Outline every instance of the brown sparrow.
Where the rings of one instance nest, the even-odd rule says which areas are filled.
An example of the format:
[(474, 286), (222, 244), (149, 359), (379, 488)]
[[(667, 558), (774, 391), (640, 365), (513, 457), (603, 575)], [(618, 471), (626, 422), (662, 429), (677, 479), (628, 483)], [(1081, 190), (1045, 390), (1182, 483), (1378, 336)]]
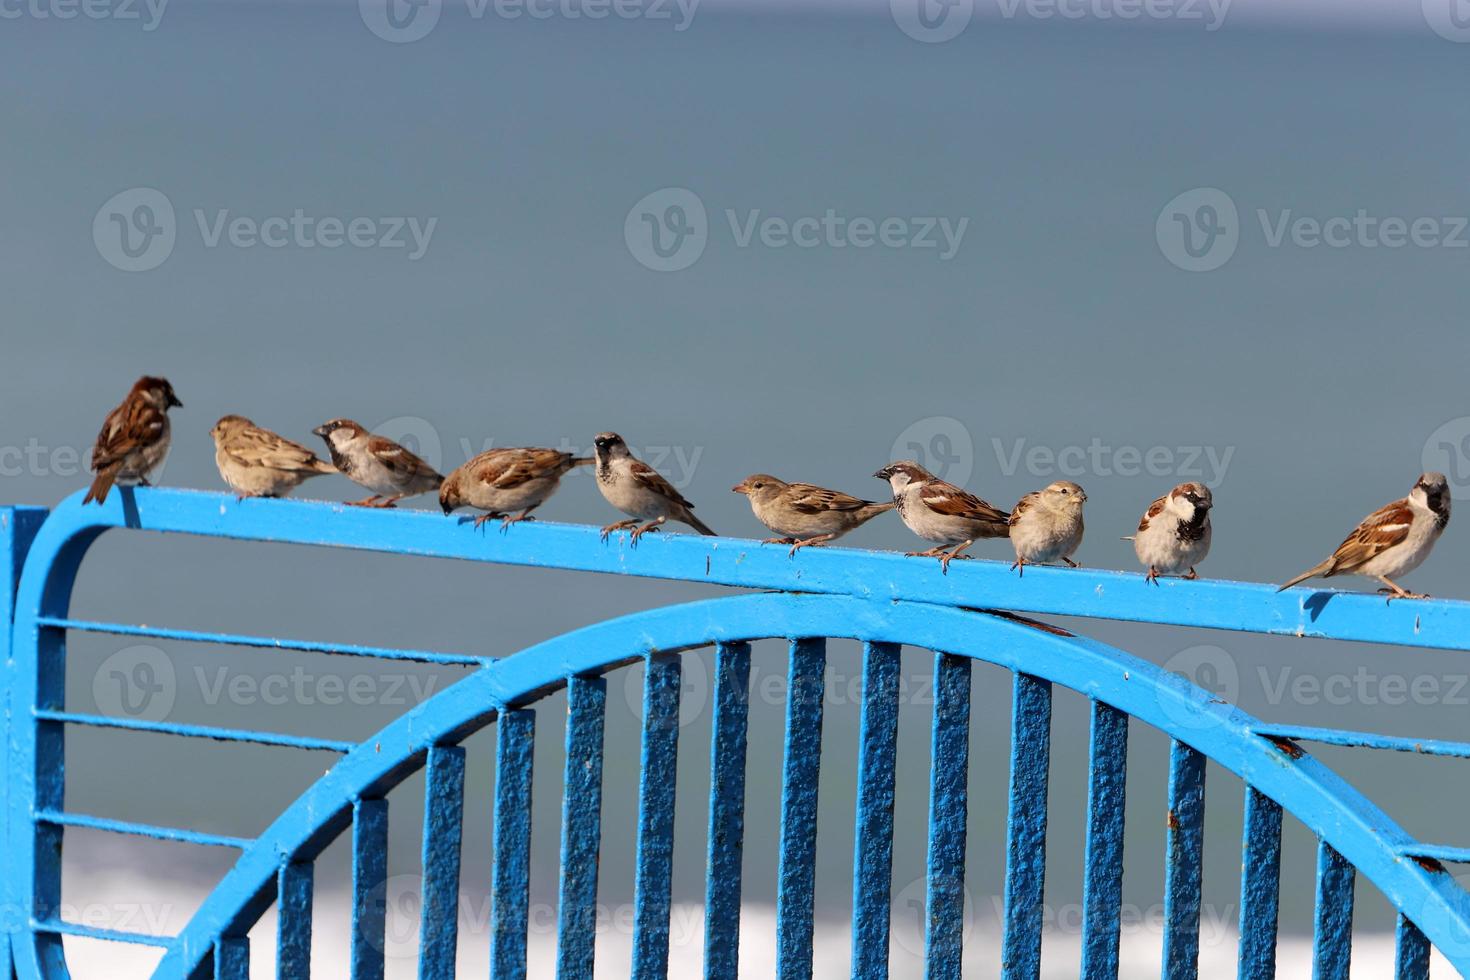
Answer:
[[(499, 448), (480, 453), (446, 476), (439, 490), (440, 505), (446, 515), (457, 507), (466, 505), (488, 512), (473, 520), (476, 528), (493, 518), (502, 518), (502, 530), (513, 523), (529, 519), (529, 514), (547, 500), (558, 488), (561, 477), (573, 467), (592, 464), (592, 458), (578, 458), (569, 453), (546, 448)], [(519, 516), (511, 516), (511, 511), (520, 511)]]
[(1022, 497), (1009, 517), (1010, 535), (1018, 560), (1010, 566), (1024, 576), (1024, 565), (1044, 563), (1059, 560), (1074, 568), (1079, 564), (1071, 559), (1083, 539), (1083, 505), (1087, 498), (1082, 488), (1074, 482), (1064, 480), (1051, 483), (1041, 491), (1029, 493)]
[(1195, 566), (1205, 558), (1210, 548), (1212, 533), (1210, 518), (1213, 494), (1203, 484), (1191, 482), (1178, 485), (1167, 495), (1152, 502), (1139, 524), (1136, 535), (1123, 540), (1132, 540), (1139, 560), (1147, 568), (1146, 581), (1156, 584), (1159, 576), (1183, 573), (1181, 577), (1192, 580), (1197, 577)]
[(876, 503), (807, 483), (788, 483), (768, 474), (753, 474), (732, 488), (733, 492), (746, 494), (757, 520), (782, 537), (765, 539), (764, 543), (791, 544), (789, 556), (793, 556), (800, 548), (829, 542), (851, 531), (877, 515), (895, 507), (895, 503)]
[(220, 418), (211, 431), (216, 447), (215, 461), (221, 477), (241, 499), (248, 497), (278, 497), (288, 493), (310, 477), (338, 472), (332, 465), (320, 459), (310, 450), (269, 430), (257, 426), (248, 418), (232, 414)]
[(632, 518), (604, 526), (601, 532), (604, 540), (614, 531), (632, 528), (630, 543), (635, 545), (642, 534), (655, 530), (669, 519), (680, 521), (694, 528), (704, 535), (715, 535), (714, 531), (693, 515), (691, 504), (663, 477), (652, 468), (633, 456), (621, 436), (605, 431), (594, 438), (594, 450), (597, 481), (600, 492), (610, 504)]
[[(935, 477), (916, 462), (905, 460), (892, 463), (875, 473), (875, 477), (889, 482), (897, 510), (904, 523), (919, 537), (938, 544), (927, 551), (907, 553), (911, 556), (940, 557), (942, 570), (946, 575), (949, 562), (958, 557), (969, 558), (961, 553), (977, 540), (1004, 537), (1009, 534), (1008, 514), (968, 492)], [(944, 546), (955, 546), (946, 553)]]
[(438, 489), (444, 478), (416, 455), (394, 441), (370, 433), (352, 420), (337, 418), (313, 429), (313, 433), (323, 438), (329, 449), (333, 465), (344, 475), (372, 492), (372, 497), (348, 503), (355, 506), (392, 507), (399, 500)]
[(1394, 598), (1428, 598), (1423, 594), (1407, 592), (1392, 580), (1415, 569), (1427, 558), (1450, 519), (1451, 500), (1446, 477), (1438, 472), (1426, 472), (1420, 476), (1408, 496), (1388, 504), (1366, 517), (1328, 559), (1287, 581), (1278, 592), (1315, 576), (1329, 577), (1349, 573), (1375, 578), (1385, 584), (1390, 601)]
[(90, 467), (96, 475), (83, 502), (104, 502), (113, 483), (123, 485), (148, 484), (148, 475), (162, 464), (170, 446), (171, 432), (167, 412), (170, 407), (183, 407), (169, 382), (162, 378), (145, 376), (136, 381), (123, 401), (108, 414), (92, 450)]

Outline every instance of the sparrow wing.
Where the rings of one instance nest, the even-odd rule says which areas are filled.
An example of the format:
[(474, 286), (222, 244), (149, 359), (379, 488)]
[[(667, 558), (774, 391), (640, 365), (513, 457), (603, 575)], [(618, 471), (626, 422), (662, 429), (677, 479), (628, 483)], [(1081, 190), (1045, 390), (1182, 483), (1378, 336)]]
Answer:
[(936, 513), (1003, 525), (1007, 524), (1010, 516), (987, 502), (951, 484), (936, 479), (925, 483), (920, 492), (920, 500)]
[(1153, 501), (1142, 518), (1137, 529), (1140, 533), (1147, 530), (1151, 519), (1158, 517), (1164, 510), (1167, 497), (1161, 497)]
[(310, 450), (272, 431), (258, 427), (249, 427), (241, 431), (235, 439), (230, 440), (222, 447), (225, 453), (243, 465), (255, 465), (288, 472), (306, 471), (311, 472), (321, 472), (331, 469)]
[(1407, 499), (1400, 499), (1381, 508), (1365, 518), (1335, 551), (1329, 561), (1331, 574), (1349, 572), (1361, 566), (1384, 551), (1406, 540), (1413, 521), (1413, 511)]
[(632, 460), (630, 465), (629, 472), (632, 478), (638, 483), (648, 489), (686, 508), (692, 509), (693, 505), (683, 497), (666, 479), (650, 466), (639, 460)]
[(435, 470), (419, 457), (398, 443), (380, 436), (373, 435), (368, 438), (367, 449), (380, 463), (393, 473), (400, 475), (406, 480), (418, 475), (429, 475), (438, 476)]
[(490, 450), (477, 458), (472, 468), (475, 479), (489, 486), (499, 489), (509, 489), (517, 487), (529, 481), (559, 474), (569, 467), (570, 455), (556, 450), (540, 448)]
[(1021, 498), (1009, 516), (1008, 523), (1011, 527), (1015, 527), (1023, 514), (1032, 509), (1040, 498), (1039, 492), (1031, 492)]
[(787, 485), (785, 492), (788, 504), (795, 510), (804, 514), (816, 514), (835, 511), (840, 512), (860, 510), (872, 503), (851, 495), (806, 483), (793, 483)]
[(117, 465), (133, 452), (157, 442), (165, 428), (166, 420), (165, 414), (139, 395), (131, 394), (108, 415), (92, 451), (92, 467), (94, 471)]

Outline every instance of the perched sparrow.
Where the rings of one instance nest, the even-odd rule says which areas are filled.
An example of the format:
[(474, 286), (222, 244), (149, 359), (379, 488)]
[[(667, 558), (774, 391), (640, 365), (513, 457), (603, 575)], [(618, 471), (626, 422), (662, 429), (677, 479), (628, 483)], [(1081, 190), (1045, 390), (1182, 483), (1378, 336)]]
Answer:
[(222, 479), (241, 497), (277, 497), (288, 493), (312, 476), (335, 473), (336, 469), (306, 448), (269, 430), (258, 427), (250, 419), (237, 415), (225, 415), (210, 430), (216, 446), (215, 460)]
[(895, 507), (894, 503), (876, 503), (806, 483), (788, 483), (767, 474), (753, 474), (731, 489), (746, 495), (758, 520), (781, 537), (766, 539), (764, 543), (791, 544), (789, 555), (794, 555), (800, 548), (831, 541), (860, 526), (873, 517)]
[(667, 520), (672, 519), (688, 524), (704, 535), (716, 535), (713, 531), (692, 514), (693, 506), (664, 478), (651, 467), (634, 457), (621, 437), (615, 433), (605, 432), (594, 437), (594, 449), (598, 487), (605, 499), (617, 509), (630, 515), (632, 519), (619, 521), (602, 528), (603, 540), (613, 531), (631, 528), (646, 521), (631, 532), (630, 543), (635, 544), (642, 534), (656, 529)]
[(383, 437), (371, 434), (351, 420), (337, 418), (317, 427), (312, 432), (326, 440), (335, 469), (374, 493), (362, 501), (348, 502), (355, 506), (391, 507), (400, 499), (436, 490), (444, 478), (417, 456), (397, 443)]
[(162, 464), (170, 446), (171, 434), (167, 412), (170, 407), (183, 407), (169, 382), (162, 378), (143, 376), (133, 385), (123, 402), (108, 414), (92, 450), (91, 467), (96, 475), (83, 503), (94, 501), (103, 504), (114, 482), (123, 485), (148, 484), (148, 475)]
[(1287, 581), (1278, 592), (1315, 576), (1330, 577), (1338, 574), (1351, 573), (1378, 579), (1386, 585), (1389, 598), (1428, 598), (1422, 594), (1407, 592), (1392, 580), (1415, 569), (1427, 558), (1450, 518), (1451, 501), (1446, 478), (1442, 473), (1428, 472), (1421, 475), (1408, 496), (1388, 504), (1366, 517), (1328, 559)]
[[(959, 488), (935, 477), (916, 462), (907, 460), (892, 463), (875, 473), (875, 477), (889, 481), (897, 511), (906, 526), (921, 538), (936, 543), (936, 547), (922, 552), (910, 552), (910, 556), (940, 557), (942, 571), (947, 574), (948, 562), (960, 556), (975, 540), (1004, 537), (1009, 534), (1006, 512)], [(951, 545), (953, 549), (947, 552), (943, 548)]]
[[(444, 513), (448, 514), (457, 507), (466, 505), (488, 512), (475, 519), (474, 526), (478, 527), (491, 518), (502, 518), (502, 529), (518, 521), (530, 519), (528, 515), (550, 497), (558, 488), (561, 477), (573, 467), (591, 464), (594, 460), (547, 448), (499, 448), (480, 453), (446, 476), (440, 488), (439, 499)], [(511, 511), (521, 511), (520, 516), (512, 517)]]
[(1212, 531), (1210, 520), (1212, 497), (1210, 490), (1202, 484), (1190, 482), (1178, 485), (1167, 495), (1152, 502), (1139, 524), (1136, 535), (1123, 540), (1132, 540), (1139, 560), (1148, 570), (1145, 580), (1156, 584), (1159, 576), (1183, 573), (1184, 579), (1196, 579), (1195, 566), (1206, 558), (1211, 542)]
[(1081, 486), (1071, 481), (1055, 481), (1040, 491), (1026, 494), (1017, 504), (1010, 517), (1010, 536), (1018, 559), (1011, 567), (1024, 576), (1024, 565), (1061, 560), (1071, 567), (1079, 567), (1071, 557), (1081, 543), (1083, 536), (1083, 505), (1087, 498)]

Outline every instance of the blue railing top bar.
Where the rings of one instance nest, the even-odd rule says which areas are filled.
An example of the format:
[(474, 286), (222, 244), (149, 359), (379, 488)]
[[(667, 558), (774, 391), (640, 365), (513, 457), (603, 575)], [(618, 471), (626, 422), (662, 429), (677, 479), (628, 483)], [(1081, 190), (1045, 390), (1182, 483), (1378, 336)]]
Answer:
[[(789, 558), (785, 547), (746, 539), (712, 538), (677, 533), (646, 536), (632, 549), (621, 534), (601, 544), (596, 527), (548, 522), (514, 526), (503, 534), (493, 527), (473, 530), (466, 520), (427, 511), (385, 511), (303, 500), (237, 500), (229, 494), (160, 488), (124, 489), (101, 506), (81, 506), (82, 491), (70, 496), (53, 513), (33, 547), (58, 551), (112, 527), (129, 526), (237, 539), (327, 545), (362, 550), (707, 583), (725, 586), (910, 600), (944, 605), (1398, 645), (1470, 651), (1470, 602), (1439, 599), (1389, 602), (1381, 595), (1301, 587), (1278, 594), (1274, 585), (1216, 580), (1161, 579), (1158, 586), (1146, 586), (1139, 572), (1033, 567), (1021, 578), (1003, 561), (956, 562), (942, 575), (937, 562), (889, 552), (810, 547)], [(445, 660), (454, 655), (424, 654), (422, 659)]]

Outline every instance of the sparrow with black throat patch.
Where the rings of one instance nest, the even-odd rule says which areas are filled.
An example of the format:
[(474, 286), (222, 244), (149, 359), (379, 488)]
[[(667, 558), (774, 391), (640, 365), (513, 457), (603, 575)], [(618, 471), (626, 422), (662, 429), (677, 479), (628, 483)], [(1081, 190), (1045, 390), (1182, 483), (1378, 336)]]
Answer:
[(371, 496), (361, 501), (347, 502), (351, 506), (393, 507), (400, 499), (437, 490), (444, 478), (416, 455), (392, 440), (373, 434), (349, 419), (337, 418), (313, 429), (313, 433), (324, 439), (330, 452), (332, 463), (341, 474), (372, 492)]
[(83, 501), (103, 503), (113, 485), (148, 485), (148, 476), (162, 464), (169, 450), (171, 438), (168, 410), (172, 407), (182, 407), (170, 383), (161, 377), (144, 376), (136, 381), (123, 401), (107, 415), (91, 453), (91, 469), (96, 475)]
[(631, 518), (602, 527), (601, 534), (604, 541), (612, 532), (631, 528), (630, 544), (635, 545), (643, 534), (657, 529), (669, 519), (687, 524), (702, 534), (712, 536), (716, 533), (691, 513), (693, 506), (666, 479), (645, 463), (635, 458), (620, 435), (605, 431), (594, 438), (594, 452), (597, 482), (600, 492), (610, 504)]
[(257, 426), (248, 418), (233, 414), (222, 417), (210, 431), (216, 446), (215, 459), (221, 478), (242, 500), (247, 497), (277, 497), (285, 495), (313, 476), (337, 473), (336, 468), (319, 458), (310, 450), (272, 431)]
[(1087, 497), (1081, 486), (1071, 481), (1054, 481), (1042, 490), (1025, 494), (1010, 515), (1010, 536), (1017, 558), (1011, 567), (1024, 576), (1024, 565), (1061, 561), (1074, 568), (1080, 566), (1071, 557), (1080, 545), (1084, 534), (1083, 507)]
[(1392, 581), (1414, 570), (1427, 558), (1450, 520), (1451, 499), (1446, 477), (1442, 473), (1426, 472), (1421, 475), (1407, 496), (1386, 505), (1366, 517), (1326, 560), (1287, 581), (1278, 591), (1282, 591), (1315, 576), (1329, 577), (1351, 573), (1376, 579), (1384, 584), (1390, 602), (1393, 598), (1429, 598), (1425, 594), (1409, 592)]
[(1201, 483), (1189, 482), (1177, 486), (1168, 494), (1153, 501), (1140, 521), (1136, 534), (1123, 539), (1132, 541), (1139, 561), (1148, 569), (1144, 581), (1156, 584), (1161, 575), (1177, 575), (1190, 580), (1197, 578), (1195, 566), (1203, 561), (1210, 548), (1212, 533), (1210, 515), (1213, 504), (1211, 491)]
[(575, 467), (594, 463), (591, 457), (578, 458), (569, 453), (547, 448), (499, 448), (480, 453), (446, 476), (439, 490), (440, 505), (446, 515), (459, 506), (469, 506), (486, 512), (472, 522), (477, 529), (490, 519), (501, 518), (503, 530), (520, 521), (535, 519), (528, 516), (556, 491), (564, 474)]
[(764, 539), (763, 543), (791, 544), (789, 556), (793, 556), (800, 548), (820, 545), (840, 537), (878, 515), (895, 507), (893, 502), (877, 503), (807, 483), (788, 483), (768, 474), (753, 474), (731, 489), (746, 495), (757, 520), (782, 537)]
[[(896, 508), (905, 525), (918, 536), (937, 545), (927, 551), (906, 553), (911, 556), (940, 558), (942, 572), (946, 574), (950, 561), (971, 556), (961, 554), (977, 540), (1007, 537), (1010, 532), (1007, 513), (976, 496), (936, 477), (913, 460), (904, 460), (891, 463), (873, 475), (889, 482)], [(954, 546), (946, 552), (945, 546)]]

